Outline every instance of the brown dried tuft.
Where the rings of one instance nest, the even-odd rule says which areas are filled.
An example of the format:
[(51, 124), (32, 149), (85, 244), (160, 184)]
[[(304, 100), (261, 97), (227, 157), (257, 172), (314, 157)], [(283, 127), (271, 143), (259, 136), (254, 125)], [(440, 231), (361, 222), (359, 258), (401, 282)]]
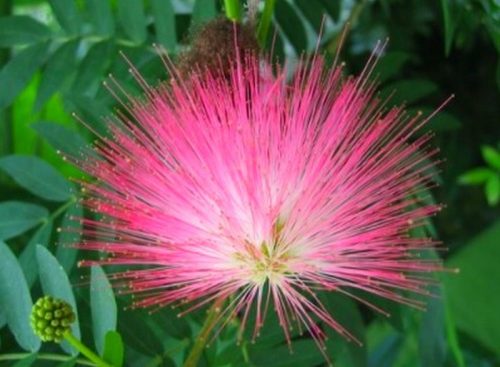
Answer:
[(244, 62), (243, 58), (249, 53), (259, 54), (259, 47), (255, 35), (255, 31), (254, 27), (248, 24), (235, 23), (225, 18), (217, 18), (196, 29), (192, 37), (191, 46), (189, 50), (180, 54), (177, 64), (181, 77), (185, 77), (194, 72), (207, 70), (217, 75), (228, 78), (229, 70), (233, 67), (236, 57), (236, 45), (242, 62)]

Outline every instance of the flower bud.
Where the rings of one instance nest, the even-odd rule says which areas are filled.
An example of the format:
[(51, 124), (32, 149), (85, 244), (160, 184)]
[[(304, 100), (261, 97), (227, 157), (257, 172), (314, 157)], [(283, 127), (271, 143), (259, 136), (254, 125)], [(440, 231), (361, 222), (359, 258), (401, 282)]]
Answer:
[(41, 298), (33, 305), (30, 320), (31, 326), (37, 336), (38, 335), (43, 342), (52, 341), (59, 343), (63, 338), (64, 333), (70, 330), (70, 326), (75, 320), (75, 315), (70, 304), (63, 300), (54, 298), (50, 296), (45, 296)]

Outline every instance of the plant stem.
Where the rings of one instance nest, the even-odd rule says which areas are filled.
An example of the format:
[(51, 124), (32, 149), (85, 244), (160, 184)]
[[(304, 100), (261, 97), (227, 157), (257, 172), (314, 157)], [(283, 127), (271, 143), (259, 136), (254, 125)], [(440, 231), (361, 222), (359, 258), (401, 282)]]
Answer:
[(262, 48), (265, 44), (272, 19), (273, 14), (275, 5), (277, 0), (265, 0), (264, 8), (257, 30), (257, 40)]
[(240, 22), (242, 17), (241, 7), (240, 2), (239, 0), (224, 0), (224, 2), (225, 12), (228, 19), (235, 22)]
[[(41, 353), (37, 355), (37, 360), (57, 361), (61, 362), (65, 362), (73, 359), (73, 357), (66, 355), (47, 353)], [(10, 353), (8, 354), (4, 354), (0, 355), (0, 361), (17, 360), (21, 360), (28, 357), (33, 354), (29, 353)], [(95, 364), (85, 359), (79, 359), (81, 358), (75, 360), (76, 363), (81, 365), (88, 366), (95, 366)]]
[(183, 367), (197, 367), (200, 358), (204, 348), (208, 340), (210, 334), (213, 328), (216, 324), (221, 308), (224, 298), (221, 297), (215, 300), (213, 304), (209, 309), (207, 317), (203, 326), (199, 334), (194, 343), (193, 347), (184, 363)]
[(91, 361), (98, 367), (113, 367), (103, 360), (96, 354), (85, 345), (76, 338), (73, 335), (69, 330), (63, 336), (71, 345), (79, 351)]

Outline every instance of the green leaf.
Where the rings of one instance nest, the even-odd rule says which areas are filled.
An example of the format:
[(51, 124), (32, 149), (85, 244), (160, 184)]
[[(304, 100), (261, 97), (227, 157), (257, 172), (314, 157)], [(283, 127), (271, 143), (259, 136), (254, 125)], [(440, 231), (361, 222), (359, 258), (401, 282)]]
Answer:
[(154, 18), (154, 22), (157, 38), (160, 44), (170, 51), (175, 51), (177, 45), (177, 41), (175, 15), (174, 10), (170, 1), (156, 0), (151, 0), (152, 11)]
[(496, 169), (500, 170), (500, 152), (496, 150), (496, 149), (492, 147), (487, 145), (483, 145), (481, 148), (481, 152), (484, 160), (492, 167)]
[(318, 350), (318, 347), (312, 339), (294, 340), (292, 346), (293, 353), (290, 352), (289, 346), (285, 344), (271, 349), (258, 349), (252, 350), (250, 347), (250, 358), (253, 365), (261, 367), (287, 367), (314, 366), (324, 362), (324, 358)]
[(61, 0), (49, 0), (50, 5), (57, 20), (61, 27), (65, 30), (67, 34), (74, 35), (79, 33), (82, 21), (78, 10), (75, 1)]
[(3, 310), (0, 310), (0, 329), (4, 326), (6, 325), (7, 321), (5, 313)]
[(304, 15), (310, 23), (316, 32), (316, 33), (320, 33), (323, 20), (324, 12), (323, 6), (319, 0), (295, 0), (296, 5)]
[(75, 106), (77, 112), (91, 128), (101, 136), (109, 136), (109, 128), (104, 118), (111, 116), (112, 112), (111, 108), (104, 101), (95, 99), (85, 96), (72, 96), (70, 100)]
[(376, 66), (374, 70), (373, 75), (382, 83), (393, 77), (397, 76), (400, 72), (403, 67), (407, 62), (411, 60), (411, 54), (405, 52), (395, 51), (393, 52), (389, 52), (381, 57)]
[(338, 22), (340, 19), (340, 14), (342, 9), (342, 5), (343, 1), (341, 0), (334, 0), (336, 1), (328, 0), (320, 0), (323, 6), (326, 11), (332, 18), (334, 22)]
[[(423, 130), (426, 131), (432, 130), (430, 131), (440, 132), (453, 131), (458, 129), (462, 127), (462, 123), (456, 117), (449, 113), (445, 111), (441, 111), (428, 122), (425, 126)], [(433, 111), (429, 110), (423, 110), (424, 115), (428, 115)]]
[(121, 336), (118, 332), (114, 331), (108, 331), (105, 336), (104, 351), (102, 355), (104, 360), (111, 364), (114, 367), (120, 367), (123, 365), (124, 357), (124, 347), (123, 342)]
[(422, 316), (422, 320), (420, 324), (419, 343), (419, 348), (420, 360), (423, 366), (434, 367), (443, 367), (446, 358), (447, 348), (445, 334), (445, 318), (443, 301), (441, 297), (441, 291), (435, 292), (437, 291), (432, 292), (438, 296), (427, 299), (427, 310)]
[(34, 156), (20, 155), (12, 155), (0, 158), (0, 168), (15, 180), (19, 185), (36, 195), (47, 200), (58, 201), (63, 201), (67, 200), (71, 197), (72, 185), (56, 170), (44, 161)]
[(198, 25), (203, 23), (216, 17), (217, 13), (216, 0), (196, 0), (193, 7), (191, 25)]
[(28, 356), (18, 361), (14, 364), (11, 365), (11, 367), (28, 367), (33, 365), (37, 359), (38, 355), (37, 353), (33, 353)]
[(328, 312), (331, 313), (332, 317), (351, 333), (361, 344), (361, 346), (355, 342), (350, 342), (329, 327), (326, 331), (329, 338), (327, 342), (327, 347), (331, 354), (336, 356), (336, 360), (340, 365), (361, 367), (366, 366), (367, 362), (366, 338), (364, 324), (358, 308), (355, 302), (349, 297), (338, 292), (323, 292), (320, 296), (321, 301)]
[(445, 52), (448, 56), (451, 48), (453, 40), (454, 30), (454, 26), (451, 15), (451, 11), (450, 0), (441, 0), (441, 6), (443, 14), (444, 29), (445, 47)]
[(497, 205), (500, 200), (500, 175), (498, 174), (496, 175), (492, 175), (488, 180), (486, 183), (485, 188), (485, 193), (489, 206), (493, 206)]
[(500, 221), (497, 221), (488, 229), (473, 239), (459, 251), (449, 258), (446, 263), (447, 267), (460, 269), (460, 273), (448, 275), (445, 279), (446, 291), (449, 307), (458, 328), (473, 338), (500, 357), (500, 327), (500, 313), (491, 310), (500, 310), (500, 294), (498, 290), (498, 279), (500, 279), (500, 268), (497, 263), (500, 256), (500, 247), (497, 242), (500, 237)]
[(19, 257), (19, 261), (22, 268), (29, 288), (31, 288), (37, 277), (38, 273), (38, 269), (36, 257), (36, 249), (37, 245), (41, 245), (47, 247), (52, 231), (52, 222), (50, 220), (46, 222), (37, 230), (23, 250)]
[(0, 47), (11, 47), (11, 46), (37, 43), (46, 40), (50, 37), (50, 31), (48, 27), (31, 17), (22, 15), (0, 17)]
[(4, 310), (8, 325), (14, 336), (17, 342), (23, 349), (34, 352), (40, 348), (40, 341), (31, 328), (30, 323), (30, 319), (31, 309), (33, 305), (29, 290), (21, 268), (15, 256), (6, 244), (0, 241), (0, 309)]
[(87, 0), (86, 2), (90, 15), (91, 22), (93, 23), (95, 33), (104, 36), (111, 36), (114, 32), (115, 25), (110, 5), (111, 5), (111, 1), (93, 0)]
[(105, 338), (108, 331), (115, 331), (117, 322), (117, 307), (113, 291), (105, 273), (100, 266), (93, 266), (91, 270), (91, 278), (90, 299), (94, 340), (99, 354), (103, 354), (105, 343)]
[(390, 101), (392, 105), (411, 104), (418, 101), (423, 98), (428, 96), (438, 90), (437, 86), (435, 83), (428, 80), (414, 79), (407, 79), (409, 80), (404, 80), (393, 83), (382, 89), (381, 94), (382, 99), (388, 98), (392, 94)]
[(127, 312), (127, 317), (118, 319), (118, 330), (126, 342), (127, 346), (131, 347), (137, 351), (149, 356), (155, 356), (162, 353), (163, 347), (162, 341), (159, 339), (144, 320), (150, 316), (143, 310), (131, 310)]
[(118, 3), (118, 14), (123, 30), (128, 37), (137, 44), (141, 44), (145, 41), (147, 36), (146, 29), (146, 21), (144, 11), (143, 0), (120, 0)]
[[(77, 365), (77, 361), (78, 357), (76, 356), (72, 358), (70, 358), (64, 362), (61, 363), (56, 366), (58, 367), (73, 367)], [(78, 365), (78, 366), (82, 366), (80, 365)]]
[(296, 53), (300, 55), (304, 51), (307, 49), (308, 41), (302, 21), (292, 6), (286, 1), (279, 0), (276, 2), (274, 14), (276, 20), (286, 36), (294, 48)]
[(83, 94), (94, 95), (101, 83), (104, 73), (110, 65), (113, 46), (112, 42), (105, 41), (94, 44), (89, 50), (81, 62), (77, 72), (77, 76), (72, 87), (72, 91), (77, 94)]
[(59, 124), (43, 121), (31, 125), (32, 128), (40, 135), (55, 149), (66, 155), (73, 157), (80, 157), (83, 152), (86, 154), (90, 154), (92, 150), (88, 148), (88, 144), (84, 138), (79, 133)]
[(63, 44), (52, 54), (42, 74), (41, 81), (38, 90), (34, 108), (38, 111), (60, 87), (75, 69), (76, 67), (76, 52), (79, 42), (75, 40)]
[(82, 228), (83, 208), (77, 201), (68, 209), (63, 218), (57, 244), (56, 257), (65, 270), (67, 274), (70, 274), (75, 264), (78, 252), (78, 249), (72, 246), (80, 242)]
[(370, 354), (368, 360), (368, 367), (380, 367), (393, 366), (401, 347), (403, 343), (402, 338), (399, 334), (393, 334), (388, 336), (381, 342), (376, 346)]
[(48, 211), (44, 208), (33, 204), (15, 201), (0, 202), (0, 240), (6, 240), (16, 236), (28, 230), (38, 224), (47, 219), (48, 215)]
[[(71, 326), (71, 333), (78, 339), (80, 339), (80, 330), (78, 318), (77, 306), (70, 282), (64, 270), (55, 257), (45, 247), (38, 245), (36, 251), (39, 275), (40, 275), (40, 280), (44, 294), (52, 296), (66, 301), (71, 305), (76, 316), (76, 320)], [(78, 353), (67, 341), (63, 341), (61, 344), (62, 349), (67, 352), (74, 355)]]
[(12, 58), (9, 61), (0, 72), (0, 110), (10, 105), (19, 94), (26, 86), (33, 76), (39, 65), (43, 63), (47, 47), (47, 43), (43, 43), (34, 45), (22, 50)]
[(459, 176), (458, 181), (460, 184), (469, 185), (475, 185), (480, 184), (486, 182), (489, 178), (494, 176), (497, 173), (488, 168), (481, 167), (479, 168), (473, 169)]

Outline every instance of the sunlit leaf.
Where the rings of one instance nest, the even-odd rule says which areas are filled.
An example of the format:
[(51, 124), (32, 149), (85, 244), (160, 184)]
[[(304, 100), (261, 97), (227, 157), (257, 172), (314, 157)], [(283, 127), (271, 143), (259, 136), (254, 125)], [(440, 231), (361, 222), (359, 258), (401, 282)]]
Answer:
[(104, 349), (102, 356), (104, 360), (112, 364), (113, 367), (120, 367), (123, 365), (124, 357), (124, 347), (123, 342), (121, 336), (118, 332), (114, 331), (108, 331), (105, 336)]
[(486, 183), (485, 188), (485, 193), (488, 203), (490, 206), (494, 206), (499, 203), (500, 199), (500, 175), (496, 174), (491, 176)]
[(486, 145), (481, 146), (481, 152), (484, 160), (492, 167), (497, 169), (500, 170), (500, 152), (494, 148), (490, 146)]
[(487, 181), (488, 179), (496, 174), (495, 172), (488, 168), (481, 167), (479, 168), (473, 169), (459, 176), (458, 181), (459, 183), (469, 185), (474, 185), (483, 183)]

